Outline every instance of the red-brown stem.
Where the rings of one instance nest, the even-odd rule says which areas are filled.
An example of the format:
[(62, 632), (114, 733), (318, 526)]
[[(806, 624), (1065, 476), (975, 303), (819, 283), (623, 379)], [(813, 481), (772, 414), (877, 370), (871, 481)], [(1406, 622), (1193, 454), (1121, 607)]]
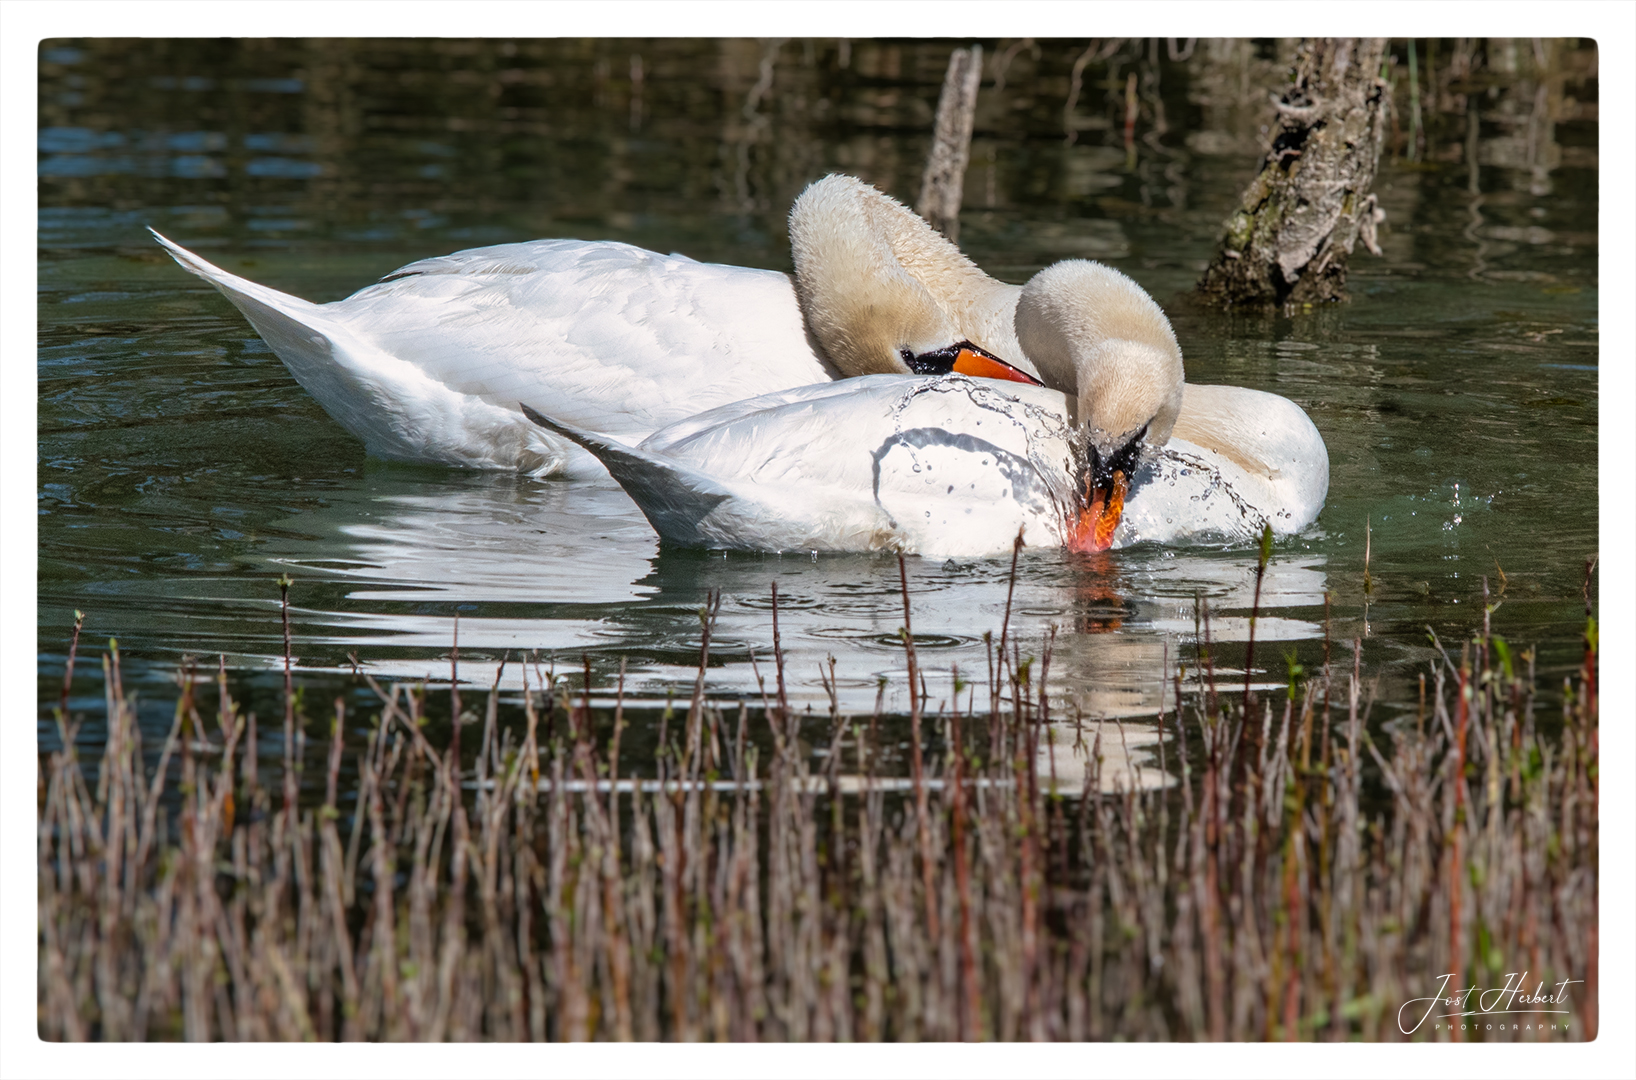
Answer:
[[(67, 720), (70, 690), (77, 652), (77, 645), (83, 623), (83, 614), (76, 610), (74, 626), (69, 653), (67, 658), (60, 702), (61, 723), (66, 724)], [(64, 750), (68, 749), (65, 745)]]
[(605, 918), (612, 938), (610, 966), (614, 985), (615, 1037), (620, 1041), (628, 1042), (634, 1039), (630, 1002), (630, 949), (626, 940), (619, 891), (620, 842), (618, 786), (619, 747), (623, 728), (624, 688), (626, 661), (622, 657), (617, 687), (613, 736), (610, 745), (608, 769), (609, 786), (608, 803), (608, 842), (611, 850), (605, 858), (604, 899)]
[(222, 766), (225, 771), (225, 782), (222, 786), (222, 833), (231, 835), (236, 809), (234, 800), (233, 757), (235, 734), (234, 712), (228, 689), (224, 654), (219, 654), (217, 683), (218, 687), (218, 723), (224, 739)]
[(1213, 650), (1211, 646), (1209, 622), (1209, 603), (1200, 603), (1199, 612), (1202, 618), (1203, 658), (1208, 691), (1206, 713), (1213, 726), (1220, 718), (1220, 712), (1216, 681), (1214, 677)]
[(970, 868), (965, 839), (966, 815), (962, 737), (958, 698), (959, 688), (958, 673), (954, 669), (953, 718), (950, 726), (952, 762), (950, 778), (953, 785), (952, 804), (952, 840), (954, 847), (954, 865), (960, 917), (959, 935), (962, 989), (961, 1038), (965, 1041), (977, 1041), (980, 1037), (979, 995), (971, 917)]
[(520, 751), (530, 771), (531, 798), (538, 792), (538, 754), (536, 740), (537, 714), (533, 706), (533, 699), (528, 677), (528, 659), (525, 653), (520, 664), (525, 723), (525, 732)]
[(905, 621), (903, 633), (906, 648), (908, 672), (911, 695), (911, 763), (922, 870), (922, 880), (928, 931), (933, 942), (940, 940), (940, 921), (938, 916), (929, 825), (927, 792), (924, 781), (921, 738), (922, 700), (919, 688), (919, 675), (913, 636), (905, 561), (900, 552), (898, 556)]
[(781, 714), (787, 716), (788, 709), (778, 616), (778, 592), (776, 579), (771, 586), (773, 643), (777, 685), (777, 698)]
[(592, 676), (591, 664), (588, 653), (582, 653), (583, 672), (582, 705), (578, 721), (571, 720), (572, 732), (576, 748), (583, 742), (589, 741), (590, 731)]
[(617, 785), (620, 745), (624, 724), (624, 704), (623, 695), (626, 671), (626, 658), (622, 656), (618, 676), (614, 720), (614, 729), (610, 744), (608, 766), (608, 776), (610, 783), (608, 803), (608, 814), (612, 827), (612, 843), (617, 863), (619, 844)]
[(1217, 770), (1219, 729), (1211, 735), (1211, 743), (1206, 758), (1201, 805), (1201, 819), (1204, 824), (1204, 855), (1205, 893), (1199, 914), (1204, 941), (1207, 990), (1207, 1022), (1210, 1040), (1220, 1042), (1226, 1039), (1225, 988), (1219, 922), (1218, 846), (1219, 823)]
[(460, 718), (461, 708), (458, 672), (458, 612), (454, 617), (450, 660), (451, 664), (451, 693), (452, 727), (449, 755), (452, 762), (455, 775), (458, 775), (460, 756), (459, 744), (460, 740)]
[(1247, 725), (1250, 720), (1250, 701), (1256, 626), (1259, 614), (1259, 604), (1265, 570), (1267, 564), (1266, 559), (1258, 561), (1251, 615), (1249, 619), (1245, 663), (1245, 678), (1243, 694), (1243, 702), (1244, 720)]
[[(1023, 1030), (1033, 1033), (1039, 1021), (1037, 972), (1038, 968), (1039, 883), (1038, 875), (1042, 865), (1039, 855), (1038, 823), (1034, 813), (1038, 798), (1036, 769), (1037, 759), (1036, 729), (1025, 715), (1019, 715), (1018, 729), (1022, 747), (1014, 758), (1019, 805), (1019, 823), (1021, 831), (1020, 856), (1022, 977), (1026, 989), (1021, 1025)], [(1021, 714), (1027, 691), (1015, 673), (1012, 680), (1014, 708)]]
[[(1449, 868), (1450, 898), (1450, 959), (1453, 975), (1449, 985), (1459, 988), (1463, 982), (1463, 951), (1460, 944), (1461, 932), (1462, 898), (1461, 879), (1463, 870), (1462, 835), (1464, 829), (1465, 757), (1468, 717), (1467, 693), (1469, 670), (1463, 663), (1458, 678), (1455, 755), (1453, 779), (1455, 787), (1455, 807), (1453, 819), (1451, 856)], [(1451, 1026), (1451, 1036), (1460, 1041), (1458, 1031)]]
[[(1009, 627), (1009, 618), (1012, 606), (1018, 558), (1023, 543), (1022, 538), (1023, 532), (1020, 528), (1014, 541), (1011, 566), (1008, 581), (1007, 599), (1002, 624), (1002, 630), (999, 645), (999, 654), (1002, 671), (1004, 665), (1005, 651)], [(907, 613), (907, 594), (905, 585), (905, 601)]]

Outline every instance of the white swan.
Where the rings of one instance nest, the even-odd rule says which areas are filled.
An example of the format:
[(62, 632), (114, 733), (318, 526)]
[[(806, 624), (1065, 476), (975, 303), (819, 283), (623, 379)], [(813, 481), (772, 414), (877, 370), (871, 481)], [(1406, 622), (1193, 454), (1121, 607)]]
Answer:
[[(1025, 380), (1032, 374), (1010, 327), (1016, 288), (993, 282), (908, 208), (856, 179), (834, 175), (811, 186), (791, 211), (791, 230), (801, 295), (788, 275), (661, 255), (622, 243), (544, 240), (470, 250), (412, 263), (339, 302), (317, 305), (233, 275), (154, 232), (176, 261), (226, 294), (327, 412), (378, 457), (462, 466), (512, 468), (535, 474), (602, 472), (592, 459), (524, 420), (515, 403), (523, 399), (568, 424), (637, 440), (699, 411), (762, 394), (869, 372), (963, 373)], [(971, 346), (973, 342), (1002, 352), (1016, 369)]]
[(595, 452), (665, 540), (686, 545), (759, 550), (893, 550), (944, 557), (1002, 552), (1022, 530), (1024, 543), (1096, 551), (1140, 540), (1170, 541), (1207, 535), (1247, 539), (1268, 524), (1280, 535), (1295, 532), (1314, 520), (1328, 491), (1328, 459), (1321, 437), (1303, 411), (1279, 396), (1240, 388), (1185, 385), (1173, 332), (1157, 305), (1126, 277), (1098, 264), (1075, 261), (1048, 267), (1023, 289), (1014, 314), (1017, 336), (1043, 377), (1073, 392), (952, 375), (930, 380), (883, 375), (791, 389), (703, 412), (634, 443), (587, 430), (523, 406), (531, 419)]
[[(227, 294), (327, 411), (379, 457), (571, 475), (601, 474), (595, 459), (519, 415), (524, 401), (562, 428), (630, 447), (669, 424), (745, 399), (868, 373), (965, 374), (1050, 386), (1068, 395), (1064, 410), (1086, 444), (1077, 474), (1080, 507), (1065, 538), (1070, 547), (1105, 548), (1112, 540), (1136, 465), (1177, 432), (1255, 475), (1274, 476), (1280, 437), (1321, 464), (1327, 488), (1327, 456), (1305, 416), (1265, 432), (1263, 396), (1225, 388), (1183, 388), (1181, 352), (1165, 316), (1142, 289), (1113, 269), (1083, 262), (1056, 264), (1022, 288), (992, 280), (904, 206), (856, 179), (833, 175), (808, 187), (791, 210), (790, 229), (796, 275), (693, 262), (620, 244), (551, 240), (473, 250), (411, 264), (342, 301), (321, 306), (245, 281), (154, 234), (180, 264)], [(1272, 514), (1306, 522), (1322, 504), (1311, 506), (1266, 502)]]
[[(1081, 446), (1065, 416), (1066, 397), (1055, 390), (951, 375), (932, 379), (882, 375), (798, 388), (717, 409), (665, 428), (635, 446), (534, 417), (596, 453), (666, 541), (686, 546), (765, 551), (897, 551), (946, 558), (1007, 552), (1020, 529), (1026, 545), (1099, 549), (1084, 519)], [(1294, 439), (1289, 433), (1311, 423), (1297, 407), (1276, 395), (1226, 388), (1255, 398), (1268, 422), (1283, 428), (1286, 451), (1274, 473), (1247, 470), (1230, 455), (1175, 437), (1137, 464), (1121, 521), (1101, 547), (1210, 538), (1250, 540), (1268, 523), (1279, 536), (1297, 532), (1315, 517), (1327, 488), (1327, 459), (1309, 455), (1316, 431)], [(1188, 386), (1190, 397), (1217, 388)]]

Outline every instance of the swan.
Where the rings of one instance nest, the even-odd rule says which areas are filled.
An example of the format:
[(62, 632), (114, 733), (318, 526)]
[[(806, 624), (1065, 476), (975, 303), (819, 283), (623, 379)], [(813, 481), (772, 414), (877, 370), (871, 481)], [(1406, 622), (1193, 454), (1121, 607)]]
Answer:
[(885, 373), (785, 390), (710, 409), (634, 441), (583, 428), (519, 402), (527, 418), (595, 454), (667, 541), (688, 546), (779, 551), (896, 551), (941, 557), (980, 556), (1004, 551), (1020, 533), (1025, 544), (1093, 552), (1144, 540), (1166, 542), (1210, 536), (1247, 540), (1267, 526), (1284, 536), (1313, 522), (1328, 492), (1328, 457), (1322, 438), (1303, 410), (1283, 397), (1249, 389), (1185, 384), (1181, 355), (1167, 318), (1141, 288), (1111, 268), (1077, 259), (1045, 268), (1020, 290), (1013, 321), (1017, 339), (1046, 385), (946, 374), (928, 379)]
[(1010, 328), (1017, 289), (992, 280), (908, 208), (854, 177), (831, 176), (808, 186), (789, 216), (796, 278), (779, 272), (705, 263), (613, 242), (544, 240), (474, 249), (408, 264), (343, 300), (321, 306), (258, 284), (224, 270), (150, 229), (178, 265), (212, 284), (235, 305), (327, 413), (381, 458), (572, 476), (601, 474), (593, 458), (523, 418), (515, 403), (525, 399), (559, 420), (608, 435), (639, 440), (667, 424), (733, 401), (842, 377), (872, 373), (965, 374), (1029, 382), (1037, 376)]
[[(240, 309), (309, 392), (374, 455), (394, 459), (577, 476), (602, 475), (606, 468), (571, 431), (633, 447), (663, 428), (738, 402), (851, 376), (957, 374), (1051, 388), (1066, 396), (1060, 408), (1085, 446), (1068, 546), (1096, 550), (1110, 545), (1144, 448), (1149, 459), (1173, 434), (1232, 462), (1244, 477), (1276, 477), (1282, 437), (1328, 476), (1324, 445), (1299, 408), (1267, 394), (1184, 384), (1180, 350), (1167, 319), (1141, 287), (1111, 268), (1081, 261), (1055, 264), (1021, 287), (992, 280), (905, 206), (855, 178), (833, 175), (811, 184), (792, 206), (789, 229), (796, 275), (697, 262), (616, 243), (546, 240), (477, 249), (412, 263), (342, 301), (320, 306), (239, 278), (154, 232), (179, 265), (212, 283)], [(1317, 511), (1304, 494), (1287, 507), (1276, 492), (1257, 502), (1275, 516), (1308, 521)], [(530, 423), (519, 409), (524, 401), (556, 427)], [(1261, 414), (1283, 417), (1270, 429)]]

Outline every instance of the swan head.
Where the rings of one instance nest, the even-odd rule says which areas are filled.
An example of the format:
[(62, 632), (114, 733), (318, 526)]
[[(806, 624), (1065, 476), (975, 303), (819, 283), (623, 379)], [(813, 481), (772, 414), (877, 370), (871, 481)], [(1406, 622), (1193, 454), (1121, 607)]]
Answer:
[[(990, 278), (910, 209), (867, 183), (850, 176), (832, 175), (811, 184), (792, 205), (789, 226), (797, 294), (808, 330), (823, 354), (846, 376), (888, 373), (932, 375), (954, 373), (1037, 383), (1030, 374), (990, 351), (1010, 343), (1009, 294), (1016, 291)], [(991, 323), (1003, 328), (1005, 342), (977, 344)]]
[(1024, 288), (1015, 315), (1018, 340), (1046, 384), (1067, 393), (1084, 456), (1077, 464), (1075, 498), (1064, 541), (1071, 550), (1100, 551), (1110, 546), (1131, 480), (1143, 456), (1168, 442), (1181, 408), (1184, 380), (1181, 352), (1167, 318), (1148, 294), (1126, 276), (1094, 261), (1070, 260), (1041, 270)]

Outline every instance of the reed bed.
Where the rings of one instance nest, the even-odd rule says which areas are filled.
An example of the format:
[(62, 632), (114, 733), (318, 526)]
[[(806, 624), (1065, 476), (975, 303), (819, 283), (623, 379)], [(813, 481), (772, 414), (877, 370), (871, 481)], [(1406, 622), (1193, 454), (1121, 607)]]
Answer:
[[(269, 784), (256, 755), (256, 718), (233, 702), (224, 666), (211, 681), (184, 669), (172, 729), (150, 771), (113, 647), (103, 657), (109, 739), (93, 770), (77, 755), (74, 726), (59, 708), (62, 750), (41, 757), (39, 810), (39, 1033), (48, 1040), (1391, 1040), (1463, 1037), (1426, 1022), (1405, 1035), (1399, 1007), (1439, 987), (1500, 986), (1516, 971), (1572, 999), (1559, 1038), (1594, 1038), (1597, 1014), (1597, 652), (1592, 622), (1579, 675), (1564, 684), (1560, 714), (1536, 715), (1532, 656), (1514, 653), (1486, 626), (1429, 668), (1414, 716), (1373, 725), (1357, 654), (1269, 696), (1219, 685), (1204, 611), (1198, 661), (1172, 674), (1173, 696), (1157, 718), (1168, 789), (1102, 791), (1099, 761), (1119, 729), (1054, 717), (1045, 688), (1050, 641), (1032, 664), (1004, 628), (992, 646), (987, 706), (936, 710), (916, 661), (906, 586), (904, 639), (914, 694), (909, 717), (817, 715), (788, 706), (780, 655), (760, 702), (709, 702), (703, 690), (713, 612), (706, 610), (698, 680), (688, 709), (663, 717), (656, 761), (623, 760), (623, 676), (611, 711), (593, 709), (590, 682), (535, 672), (518, 708), (491, 689), (481, 711), (464, 712), (456, 679), (447, 743), (427, 739), (425, 686), (375, 686), (380, 709), (360, 739), (338, 699), (328, 733), (323, 801), (304, 806), (296, 784), (304, 719), (286, 693), (283, 767)], [(1054, 784), (1052, 739), (1081, 738), (1093, 752), (1081, 791)], [(355, 799), (338, 790), (344, 759), (356, 761)]]

